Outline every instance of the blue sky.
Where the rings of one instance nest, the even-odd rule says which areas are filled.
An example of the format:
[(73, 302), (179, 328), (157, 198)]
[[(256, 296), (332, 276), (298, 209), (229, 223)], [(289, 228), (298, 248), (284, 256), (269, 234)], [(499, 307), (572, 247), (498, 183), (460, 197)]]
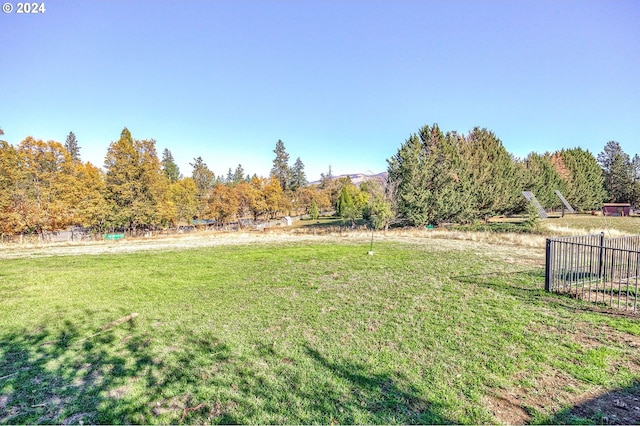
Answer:
[(6, 141), (16, 145), (27, 136), (63, 142), (70, 130), (77, 135), (83, 160), (102, 166), (108, 146), (126, 125), (135, 139), (156, 139), (159, 154), (169, 147), (184, 175), (190, 175), (192, 158), (200, 156), (217, 175), (242, 164), (246, 172), (268, 175), (277, 139), (282, 139), (293, 161), (300, 156), (312, 181), (331, 165), (334, 173), (381, 172), (403, 141), (425, 124), (438, 123), (442, 129), (466, 132), (477, 126), (492, 129), (515, 156), (580, 146), (597, 155), (609, 140), (617, 140), (629, 155), (640, 152), (640, 1), (497, 1), (375, 1), (285, 1), (48, 0), (43, 15), (0, 14), (0, 124)]

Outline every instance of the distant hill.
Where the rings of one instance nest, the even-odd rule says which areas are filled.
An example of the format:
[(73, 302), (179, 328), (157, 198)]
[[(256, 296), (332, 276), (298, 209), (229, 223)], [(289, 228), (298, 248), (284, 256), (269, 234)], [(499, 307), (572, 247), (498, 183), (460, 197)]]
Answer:
[[(385, 183), (387, 178), (388, 174), (387, 172), (382, 172), (374, 175), (359, 173), (349, 174), (345, 174), (333, 177), (334, 181), (341, 178), (349, 177), (354, 184), (359, 186), (363, 182), (369, 180), (378, 180), (382, 183)], [(317, 181), (309, 182), (309, 185), (319, 184), (322, 181), (318, 180)]]

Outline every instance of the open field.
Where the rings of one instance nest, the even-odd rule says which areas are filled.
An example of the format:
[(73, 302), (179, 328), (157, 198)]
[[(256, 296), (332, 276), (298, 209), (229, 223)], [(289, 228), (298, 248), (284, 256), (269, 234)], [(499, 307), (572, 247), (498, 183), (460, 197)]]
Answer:
[(544, 227), (549, 233), (561, 235), (574, 235), (591, 234), (603, 232), (609, 237), (614, 237), (624, 235), (636, 235), (640, 234), (640, 216), (626, 217), (578, 215), (567, 215), (563, 218), (548, 219), (544, 221)]
[[(411, 423), (640, 422), (640, 320), (543, 291), (543, 237), (410, 231), (376, 235), (373, 257), (368, 255), (370, 233), (333, 235), (247, 234), (207, 236), (75, 246), (67, 245), (0, 249), (0, 283), (0, 423), (364, 423)], [(133, 313), (139, 314), (129, 321), (116, 322)]]

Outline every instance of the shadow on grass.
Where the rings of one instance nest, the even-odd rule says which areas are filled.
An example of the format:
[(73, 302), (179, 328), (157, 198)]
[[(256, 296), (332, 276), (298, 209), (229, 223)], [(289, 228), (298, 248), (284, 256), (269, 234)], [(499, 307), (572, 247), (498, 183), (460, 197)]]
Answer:
[(358, 228), (368, 226), (369, 222), (363, 219), (357, 219), (353, 222), (350, 220), (337, 217), (333, 217), (331, 218), (321, 218), (317, 220), (307, 219), (301, 221), (297, 228), (302, 229), (334, 230), (349, 230), (354, 228), (354, 224)]
[[(306, 351), (310, 358), (322, 368), (326, 373), (346, 382), (351, 389), (356, 393), (356, 397), (346, 398), (338, 392), (325, 390), (315, 396), (329, 397), (333, 404), (339, 406), (343, 414), (340, 419), (339, 423), (362, 423), (363, 418), (356, 415), (360, 410), (364, 409), (373, 415), (372, 422), (385, 424), (398, 423), (431, 424), (451, 424), (451, 420), (444, 417), (440, 414), (444, 408), (419, 397), (419, 391), (404, 377), (400, 374), (395, 378), (387, 374), (366, 373), (366, 367), (350, 362), (332, 362), (315, 349), (307, 346)], [(366, 395), (375, 396), (367, 399)]]
[(551, 416), (537, 419), (534, 424), (640, 424), (640, 381), (636, 381), (630, 386), (620, 389), (609, 391), (597, 397), (589, 399), (571, 407), (569, 407)]
[[(45, 325), (31, 333), (13, 333), (0, 335), (0, 423), (14, 424), (99, 422), (106, 420), (118, 422), (118, 417), (105, 418), (101, 410), (103, 400), (125, 382), (127, 378), (133, 377), (144, 367), (152, 364), (151, 358), (137, 348), (143, 343), (136, 338), (130, 338), (126, 344), (127, 353), (118, 354), (109, 350), (114, 343), (115, 337), (113, 333), (102, 333), (86, 339), (75, 324), (67, 320), (61, 329), (51, 333)], [(135, 329), (135, 325), (131, 323), (126, 326), (131, 332)]]
[(44, 326), (33, 332), (0, 333), (0, 424), (56, 424), (204, 423), (230, 424), (237, 423), (301, 424), (316, 423), (344, 423), (397, 424), (454, 423), (442, 415), (445, 409), (422, 398), (416, 387), (403, 375), (375, 373), (372, 367), (335, 356), (329, 358), (316, 349), (304, 344), (293, 349), (295, 353), (284, 353), (272, 342), (255, 342), (247, 348), (234, 348), (205, 331), (188, 336), (174, 346), (165, 347), (154, 338), (154, 330), (144, 330), (134, 322), (100, 334), (81, 332), (77, 324), (67, 321), (62, 328), (52, 331)]
[[(620, 311), (566, 294), (549, 293), (544, 290), (544, 269), (533, 269), (512, 273), (501, 273), (481, 274), (452, 277), (458, 281), (492, 290), (501, 295), (511, 297), (528, 304), (549, 307), (578, 317), (584, 313), (596, 313), (599, 320), (617, 330), (637, 335), (637, 325), (638, 315), (630, 312)], [(583, 400), (552, 415), (533, 414), (532, 424), (640, 424), (640, 381), (636, 380), (630, 386), (618, 389), (610, 390), (598, 396)]]
[(527, 270), (512, 272), (504, 272), (455, 276), (451, 278), (460, 282), (476, 285), (502, 292), (523, 301), (535, 304), (561, 308), (573, 312), (589, 312), (603, 314), (612, 317), (637, 318), (639, 316), (631, 311), (619, 310), (610, 307), (605, 303), (597, 303), (585, 300), (568, 293), (552, 293), (544, 290), (545, 274), (543, 267)]

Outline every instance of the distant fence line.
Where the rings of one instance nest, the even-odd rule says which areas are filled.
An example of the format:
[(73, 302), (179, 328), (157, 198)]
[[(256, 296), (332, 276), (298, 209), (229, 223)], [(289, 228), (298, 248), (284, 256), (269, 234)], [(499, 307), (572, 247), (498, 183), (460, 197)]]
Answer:
[[(91, 228), (75, 227), (64, 230), (27, 234), (8, 235), (0, 236), (0, 243), (43, 243), (95, 241), (100, 241), (106, 239), (115, 239), (106, 237), (116, 234), (125, 234), (125, 236), (138, 238), (202, 233), (214, 231), (222, 232), (245, 231), (262, 231), (281, 228), (300, 220), (310, 219), (309, 215), (303, 215), (263, 221), (256, 221), (248, 219), (227, 223), (208, 221), (202, 223), (186, 224), (172, 227), (156, 229), (139, 229), (134, 231), (118, 229), (111, 229), (100, 232)], [(348, 229), (346, 227), (332, 227), (331, 231)], [(295, 232), (306, 233), (302, 229)], [(324, 230), (318, 232), (324, 234)]]
[(545, 289), (550, 292), (570, 294), (578, 298), (638, 313), (638, 295), (640, 280), (640, 236), (633, 236), (614, 238), (607, 238), (601, 234), (546, 239)]

